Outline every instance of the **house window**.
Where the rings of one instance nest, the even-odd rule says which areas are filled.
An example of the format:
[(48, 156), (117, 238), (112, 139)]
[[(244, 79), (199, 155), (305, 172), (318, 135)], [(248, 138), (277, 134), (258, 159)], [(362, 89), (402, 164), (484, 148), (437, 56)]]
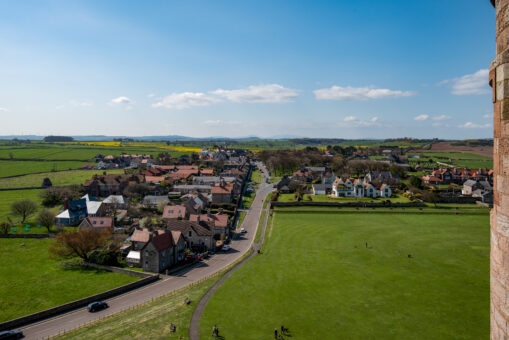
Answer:
[(145, 252), (145, 256), (149, 256), (149, 252), (147, 249)]
[(191, 237), (192, 237), (192, 231), (189, 231), (188, 236)]

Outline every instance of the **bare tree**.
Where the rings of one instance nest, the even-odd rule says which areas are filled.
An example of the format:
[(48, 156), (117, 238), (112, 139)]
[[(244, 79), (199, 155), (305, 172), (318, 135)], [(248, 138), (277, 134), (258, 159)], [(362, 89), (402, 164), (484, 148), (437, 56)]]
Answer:
[(37, 204), (31, 200), (27, 199), (26, 199), (24, 200), (23, 200), (12, 203), (11, 207), (11, 211), (13, 215), (18, 216), (20, 216), (22, 219), (21, 223), (24, 223), (27, 217), (28, 217), (36, 212), (37, 212), (38, 208)]
[(39, 213), (36, 220), (38, 224), (42, 226), (47, 228), (49, 234), (51, 228), (54, 224), (55, 220), (55, 214), (48, 210), (43, 210), (39, 212)]
[(112, 234), (107, 230), (103, 231), (98, 231), (92, 228), (81, 228), (81, 229), (70, 231), (64, 231), (59, 233), (56, 238), (56, 242), (51, 245), (49, 249), (50, 253), (58, 257), (67, 258), (78, 257), (88, 262), (91, 254), (93, 251), (105, 248), (108, 244)]

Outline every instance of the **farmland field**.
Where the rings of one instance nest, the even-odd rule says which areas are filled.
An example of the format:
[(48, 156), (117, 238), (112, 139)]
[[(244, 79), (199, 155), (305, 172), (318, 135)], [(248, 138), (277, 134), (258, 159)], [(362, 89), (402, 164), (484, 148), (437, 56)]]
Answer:
[[(436, 162), (451, 163), (458, 167), (463, 167), (475, 169), (476, 168), (493, 168), (493, 162), (492, 157), (485, 156), (477, 154), (470, 153), (454, 152), (425, 152), (423, 153), (418, 153), (421, 159), (409, 158), (410, 164), (415, 164), (426, 160), (431, 159)], [(414, 153), (409, 155), (415, 155)]]
[(264, 339), (273, 337), (273, 329), (285, 324), (294, 339), (481, 339), (489, 337), (489, 217), (485, 215), (476, 216), (396, 214), (332, 214), (275, 212), (274, 222), (267, 232), (263, 252), (233, 274), (214, 294), (205, 309), (200, 322), (200, 337), (207, 339), (214, 323), (221, 329), (221, 335), (228, 339)]
[[(8, 320), (52, 307), (81, 298), (108, 290), (137, 280), (138, 278), (127, 275), (92, 269), (88, 270), (62, 267), (59, 265), (60, 261), (49, 258), (48, 247), (55, 240), (47, 239), (0, 239), (0, 292), (0, 322)], [(25, 246), (20, 246), (21, 242)]]
[(4, 191), (0, 191), (0, 222), (4, 220), (11, 212), (11, 204), (15, 201), (26, 199), (30, 199), (39, 204), (41, 201), (39, 194), (42, 190), (38, 189), (32, 190), (22, 190)]
[(84, 162), (76, 161), (12, 161), (0, 160), (0, 177), (5, 177), (12, 176), (35, 173), (56, 171), (65, 170), (76, 169), (81, 168), (84, 164)]
[[(62, 186), (74, 184), (83, 184), (86, 180), (91, 178), (95, 174), (102, 174), (105, 172), (108, 174), (123, 174), (124, 170), (73, 170), (69, 171), (52, 172), (37, 174), (31, 174), (23, 176), (11, 178), (0, 178), (0, 188), (10, 188), (33, 187), (41, 186), (43, 179), (48, 177), (51, 181), (53, 186)], [(3, 194), (0, 191), (0, 196)]]

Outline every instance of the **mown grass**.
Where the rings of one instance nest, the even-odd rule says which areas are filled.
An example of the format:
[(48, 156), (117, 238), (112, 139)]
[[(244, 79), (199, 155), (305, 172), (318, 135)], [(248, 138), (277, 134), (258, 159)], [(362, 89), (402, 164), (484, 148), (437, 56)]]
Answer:
[(200, 324), (200, 338), (208, 339), (212, 325), (217, 324), (225, 339), (268, 339), (273, 337), (273, 330), (285, 324), (294, 339), (480, 339), (489, 337), (489, 219), (487, 215), (476, 216), (395, 214), (343, 214), (291, 213), (275, 212), (274, 226), (266, 232), (267, 239), (263, 252), (234, 273), (215, 293), (205, 308)]
[(251, 181), (252, 181), (259, 184), (262, 183), (263, 179), (263, 177), (262, 172), (258, 169), (254, 170), (253, 170), (251, 174)]
[(254, 192), (252, 193), (245, 193), (245, 195), (243, 197), (243, 207), (247, 209), (249, 209), (251, 206), (253, 202), (256, 195)]
[(36, 174), (31, 174), (23, 176), (11, 178), (0, 178), (0, 188), (10, 188), (33, 187), (41, 186), (44, 178), (49, 178), (51, 181), (53, 186), (63, 186), (75, 184), (83, 184), (85, 180), (89, 179), (96, 174), (102, 174), (105, 172), (108, 174), (123, 174), (125, 170), (69, 170), (71, 171), (51, 172)]
[[(198, 302), (202, 297), (219, 278), (212, 278), (192, 287), (179, 291), (175, 294), (170, 294), (157, 299), (154, 301), (126, 311), (110, 316), (105, 319), (91, 324), (64, 335), (55, 338), (60, 339), (189, 339), (189, 327), (192, 314)], [(176, 332), (170, 332), (170, 326), (172, 322), (177, 327)], [(191, 302), (188, 306), (185, 302), (186, 297), (190, 298)]]
[(77, 169), (82, 168), (85, 163), (78, 161), (15, 161), (0, 160), (0, 177), (4, 177), (35, 173)]
[(137, 280), (138, 278), (132, 276), (93, 269), (67, 268), (60, 266), (60, 261), (49, 257), (48, 247), (55, 240), (47, 239), (0, 239), (0, 322), (8, 320), (39, 311), (81, 298), (108, 290)]

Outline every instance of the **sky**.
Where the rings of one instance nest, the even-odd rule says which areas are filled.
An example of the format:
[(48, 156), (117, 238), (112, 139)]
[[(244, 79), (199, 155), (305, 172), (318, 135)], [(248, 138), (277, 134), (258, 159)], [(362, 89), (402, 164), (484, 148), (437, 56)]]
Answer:
[(495, 54), (495, 11), (488, 0), (437, 0), (415, 1), (402, 0), (266, 1), (32, 1), (2, 0), (0, 4), (0, 135), (99, 135), (122, 136), (180, 135), (196, 137), (264, 137), (393, 138), (401, 137), (457, 139), (470, 138), (491, 138), (493, 134), (493, 107), (488, 80), (488, 67)]

